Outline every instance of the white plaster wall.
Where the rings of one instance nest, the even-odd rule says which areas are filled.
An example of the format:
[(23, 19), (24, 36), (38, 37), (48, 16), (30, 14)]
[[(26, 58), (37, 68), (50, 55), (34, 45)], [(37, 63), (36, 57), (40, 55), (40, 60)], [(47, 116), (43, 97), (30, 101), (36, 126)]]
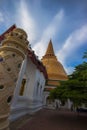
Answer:
[[(45, 85), (45, 78), (42, 72), (40, 72), (40, 70), (35, 66), (36, 65), (32, 63), (31, 59), (27, 58), (27, 63), (25, 73), (26, 80), (26, 84), (23, 96), (28, 98), (29, 100), (38, 101), (42, 101), (43, 97), (43, 92)], [(37, 82), (39, 82), (38, 90), (38, 94), (37, 91)]]
[(47, 98), (49, 95), (49, 91), (44, 91), (44, 99), (43, 103), (44, 101), (44, 106), (48, 105), (46, 104), (47, 102), (46, 103), (47, 99)]
[(33, 98), (33, 94), (35, 82), (36, 72), (36, 67), (28, 57), (28, 59), (25, 73), (26, 77), (26, 86), (24, 92), (24, 96), (32, 100)]
[(22, 63), (22, 65), (19, 73), (18, 80), (17, 81), (15, 91), (14, 89), (14, 94), (11, 107), (14, 107), (17, 103), (18, 98), (21, 86), (22, 80), (24, 76), (25, 71), (27, 63), (27, 58), (25, 58), (25, 59)]
[[(40, 72), (37, 68), (36, 73), (35, 84), (33, 96), (35, 100), (40, 101), (44, 100), (43, 99), (43, 92), (45, 85), (45, 78), (42, 72)], [(39, 86), (37, 88), (37, 84), (39, 81)], [(37, 90), (38, 88), (38, 92)]]
[[(26, 81), (25, 88), (23, 96), (19, 96), (18, 95), (17, 100), (16, 104), (17, 103), (14, 108), (12, 108), (10, 119), (10, 120), (14, 120), (21, 116), (22, 116), (28, 113), (31, 114), (35, 112), (36, 111), (37, 111), (43, 107), (43, 92), (45, 85), (45, 78), (42, 72), (39, 71), (35, 65), (36, 64), (33, 64), (31, 60), (28, 58), (27, 57), (27, 62), (25, 63), (27, 63), (24, 75), (21, 77), (26, 78)], [(37, 88), (37, 82), (39, 82), (38, 94), (36, 94)]]

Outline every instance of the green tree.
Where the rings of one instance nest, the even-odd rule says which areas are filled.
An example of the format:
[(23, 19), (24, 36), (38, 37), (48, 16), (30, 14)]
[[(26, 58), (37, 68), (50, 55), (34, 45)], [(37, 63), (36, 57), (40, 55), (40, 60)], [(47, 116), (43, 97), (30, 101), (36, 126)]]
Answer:
[(83, 58), (87, 58), (87, 51), (85, 51), (83, 57)]
[(61, 82), (61, 85), (56, 88), (50, 92), (50, 97), (55, 99), (59, 99), (63, 101), (67, 100), (68, 98), (72, 100), (73, 101), (75, 106), (81, 105), (83, 103), (87, 103), (87, 62), (83, 62), (83, 63), (75, 67), (75, 68), (74, 72), (70, 75), (69, 76), (69, 80), (67, 81)]

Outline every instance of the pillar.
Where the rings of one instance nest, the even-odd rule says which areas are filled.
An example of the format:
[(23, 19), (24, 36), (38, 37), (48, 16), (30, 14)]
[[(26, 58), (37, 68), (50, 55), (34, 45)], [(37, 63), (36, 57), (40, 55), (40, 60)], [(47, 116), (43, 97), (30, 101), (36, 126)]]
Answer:
[(14, 91), (16, 84), (16, 82), (18, 86), (20, 83), (20, 81), (17, 82), (19, 74), (21, 67), (21, 65), (27, 54), (28, 45), (27, 36), (26, 32), (24, 30), (17, 28), (15, 29), (11, 32), (5, 35), (5, 39), (2, 42), (2, 46), (0, 48), (0, 130), (9, 130), (9, 122), (8, 117), (9, 117), (11, 101), (13, 96)]

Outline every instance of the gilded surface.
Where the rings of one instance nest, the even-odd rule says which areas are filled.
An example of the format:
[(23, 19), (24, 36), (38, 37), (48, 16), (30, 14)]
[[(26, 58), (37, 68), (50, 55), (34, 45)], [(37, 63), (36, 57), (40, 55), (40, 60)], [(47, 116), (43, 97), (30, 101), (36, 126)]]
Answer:
[[(67, 80), (67, 78), (68, 80), (67, 75), (62, 65), (57, 59), (54, 52), (53, 48), (52, 41), (50, 40), (46, 53), (43, 57), (42, 60), (43, 64), (46, 66), (48, 77), (48, 79), (55, 80)], [(54, 85), (56, 84), (55, 82)], [(53, 83), (52, 84), (53, 86)]]

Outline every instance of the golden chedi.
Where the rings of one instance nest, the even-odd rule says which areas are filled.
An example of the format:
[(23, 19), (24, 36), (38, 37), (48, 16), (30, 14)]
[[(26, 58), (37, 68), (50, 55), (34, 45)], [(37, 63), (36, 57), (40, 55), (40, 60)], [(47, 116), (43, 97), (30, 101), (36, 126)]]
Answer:
[(57, 59), (55, 55), (52, 43), (51, 39), (50, 42), (49, 42), (47, 50), (45, 55), (43, 56), (42, 61), (46, 68), (48, 76), (48, 79), (47, 84), (50, 85), (56, 86), (59, 85), (59, 81), (65, 80), (69, 79), (67, 77), (67, 75), (62, 65)]
[(21, 29), (17, 28), (16, 27), (13, 31), (5, 35), (5, 38), (2, 42), (2, 46), (0, 48), (0, 130), (9, 130), (9, 122), (8, 118), (10, 111), (10, 105), (12, 98), (15, 86), (16, 86), (16, 82), (18, 78), (18, 74), (20, 70), (22, 62), (24, 59), (26, 55), (28, 46), (27, 36), (26, 32)]

